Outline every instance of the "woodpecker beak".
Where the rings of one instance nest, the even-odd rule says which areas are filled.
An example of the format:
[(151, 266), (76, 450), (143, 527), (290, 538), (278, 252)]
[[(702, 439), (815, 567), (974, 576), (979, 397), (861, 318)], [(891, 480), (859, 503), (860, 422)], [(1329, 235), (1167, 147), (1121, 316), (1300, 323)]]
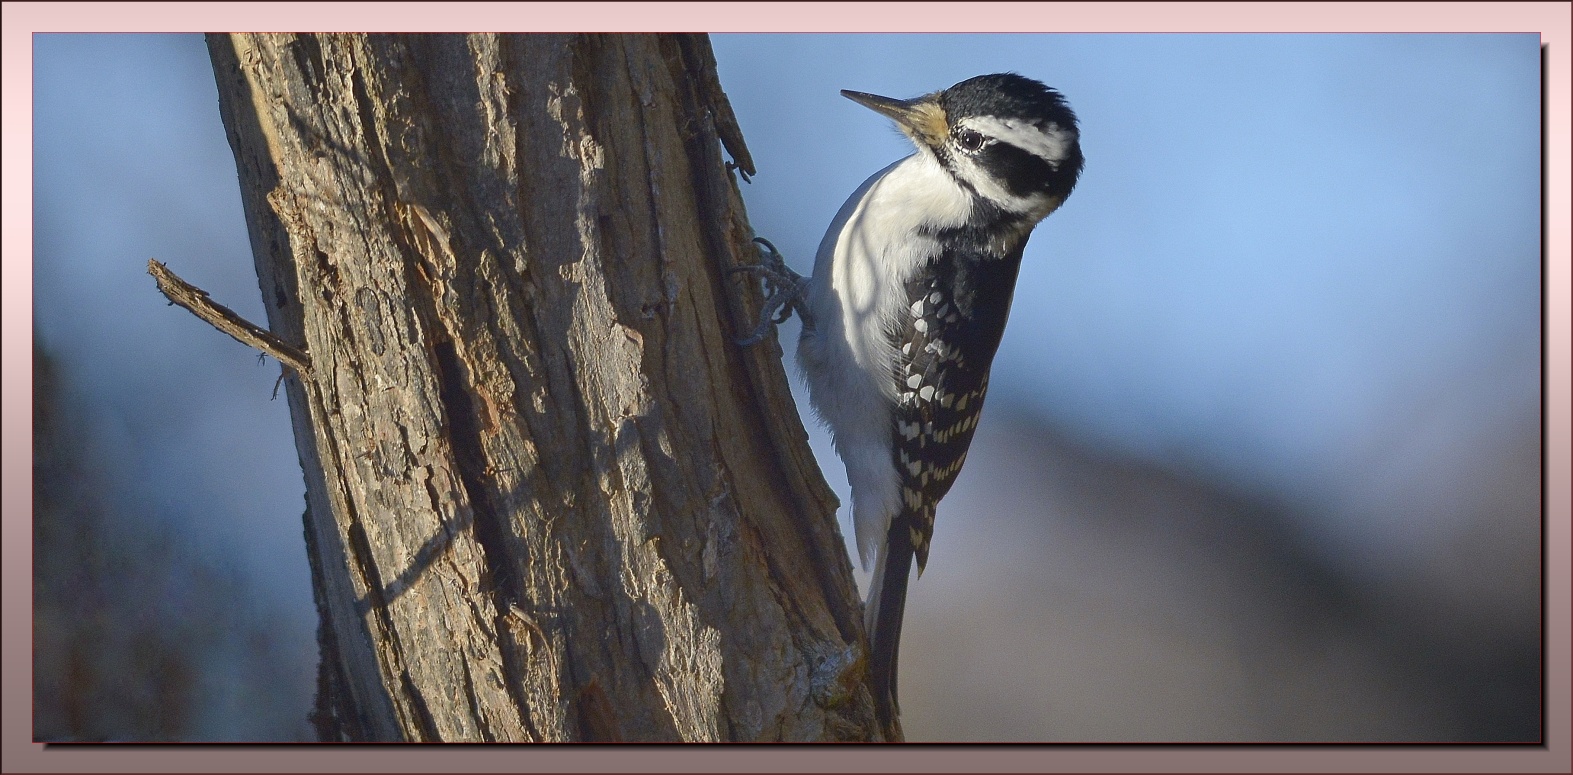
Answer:
[(934, 148), (943, 145), (948, 137), (949, 130), (944, 111), (930, 95), (909, 100), (902, 100), (849, 90), (841, 90), (842, 95), (893, 120), (903, 132), (916, 141)]

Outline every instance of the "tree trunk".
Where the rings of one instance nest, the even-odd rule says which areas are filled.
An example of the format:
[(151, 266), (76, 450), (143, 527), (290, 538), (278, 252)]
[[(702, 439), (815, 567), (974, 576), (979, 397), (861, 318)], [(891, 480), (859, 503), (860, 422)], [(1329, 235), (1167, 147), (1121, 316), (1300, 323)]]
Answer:
[(221, 35), (208, 38), (272, 333), (305, 354), (285, 383), (308, 494), (305, 520), (323, 652), (315, 721), (326, 740), (838, 740), (900, 737), (892, 720), (877, 720), (865, 673), (859, 603), (829, 492), (813, 462), (774, 345), (738, 348), (760, 294), (727, 270), (757, 260), (737, 189), (721, 154), (721, 139), (740, 170), (752, 171), (703, 35)]

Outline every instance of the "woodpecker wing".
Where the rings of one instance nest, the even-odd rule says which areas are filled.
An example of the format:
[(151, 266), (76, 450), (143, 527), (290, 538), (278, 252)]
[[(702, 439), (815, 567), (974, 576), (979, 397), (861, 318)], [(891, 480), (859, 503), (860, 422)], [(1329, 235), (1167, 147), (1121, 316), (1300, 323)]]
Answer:
[(890, 334), (899, 354), (895, 366), (899, 397), (893, 413), (893, 449), (901, 487), (902, 506), (892, 520), (876, 566), (865, 618), (871, 634), (872, 683), (880, 701), (896, 710), (896, 669), (908, 578), (914, 557), (920, 572), (926, 563), (937, 503), (950, 489), (965, 460), (987, 390), (990, 366), (1003, 334), (1025, 241), (1001, 258), (982, 251), (946, 251), (933, 258), (905, 286), (908, 308)]
[(1019, 246), (1009, 255), (1000, 258), (973, 252), (944, 252), (906, 285), (907, 309), (899, 336), (897, 368), (898, 402), (894, 412), (894, 446), (902, 490), (903, 512), (920, 572), (925, 567), (934, 524), (934, 506), (950, 489), (965, 460), (988, 387), (990, 366), (1004, 331), (1023, 248)]

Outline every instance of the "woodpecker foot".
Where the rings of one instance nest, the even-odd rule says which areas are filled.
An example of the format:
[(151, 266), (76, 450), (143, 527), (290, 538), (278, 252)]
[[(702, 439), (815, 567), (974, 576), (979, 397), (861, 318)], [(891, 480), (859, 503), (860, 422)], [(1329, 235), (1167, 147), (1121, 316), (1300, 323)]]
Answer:
[(796, 311), (806, 328), (812, 325), (804, 302), (809, 279), (797, 274), (787, 266), (779, 251), (766, 239), (756, 237), (753, 241), (762, 246), (763, 261), (759, 264), (738, 266), (731, 269), (731, 273), (749, 272), (761, 275), (767, 297), (763, 305), (758, 325), (748, 337), (737, 340), (737, 344), (745, 347), (753, 345), (763, 340), (773, 326), (786, 321)]

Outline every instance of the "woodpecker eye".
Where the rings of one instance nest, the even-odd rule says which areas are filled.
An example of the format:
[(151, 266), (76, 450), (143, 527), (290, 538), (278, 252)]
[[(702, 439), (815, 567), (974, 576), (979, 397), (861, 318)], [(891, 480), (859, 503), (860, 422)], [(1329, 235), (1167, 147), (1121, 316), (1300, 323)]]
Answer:
[(985, 137), (980, 133), (970, 129), (963, 129), (956, 133), (956, 141), (964, 150), (971, 151), (977, 151), (985, 144)]

